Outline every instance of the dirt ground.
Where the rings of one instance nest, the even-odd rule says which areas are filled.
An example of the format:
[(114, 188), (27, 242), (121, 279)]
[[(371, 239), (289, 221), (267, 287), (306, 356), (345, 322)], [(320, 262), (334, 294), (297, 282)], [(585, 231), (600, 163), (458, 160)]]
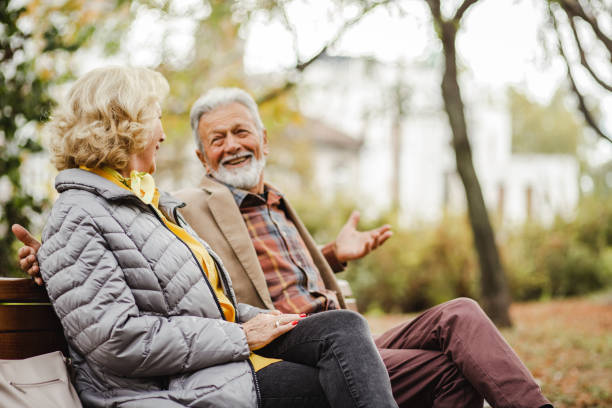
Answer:
[[(515, 304), (511, 307), (511, 314), (514, 324), (514, 328), (501, 330), (504, 336), (533, 374), (545, 394), (553, 403), (556, 408), (612, 408), (612, 296), (604, 296), (581, 299), (557, 300), (553, 301)], [(408, 319), (412, 315), (395, 315), (377, 316), (367, 315), (367, 319), (374, 334), (379, 333)]]

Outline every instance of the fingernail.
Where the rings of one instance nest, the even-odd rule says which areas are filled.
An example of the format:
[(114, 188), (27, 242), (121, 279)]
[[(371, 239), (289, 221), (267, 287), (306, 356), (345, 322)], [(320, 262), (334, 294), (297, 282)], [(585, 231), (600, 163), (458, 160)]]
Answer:
[(301, 314), (298, 316), (302, 317), (306, 317), (308, 315), (304, 314)]
[(295, 322), (294, 320), (291, 324), (294, 326), (298, 324), (298, 323), (297, 319)]

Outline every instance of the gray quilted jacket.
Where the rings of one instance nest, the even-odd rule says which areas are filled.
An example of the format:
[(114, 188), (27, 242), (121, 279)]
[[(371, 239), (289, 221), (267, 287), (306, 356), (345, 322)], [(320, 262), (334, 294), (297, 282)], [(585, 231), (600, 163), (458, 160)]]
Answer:
[[(249, 351), (245, 335), (238, 324), (223, 320), (218, 302), (200, 266), (187, 246), (167, 229), (156, 213), (130, 192), (95, 174), (77, 168), (61, 171), (56, 179), (56, 188), (60, 195), (53, 208), (43, 233), (43, 243), (38, 253), (41, 270), (50, 298), (63, 326), (76, 372), (75, 385), (85, 406), (98, 407), (256, 407), (258, 398), (257, 382), (248, 359)], [(229, 278), (218, 256), (202, 241), (216, 261), (225, 292), (236, 307), (238, 322), (246, 321), (264, 310), (237, 303)], [(177, 212), (182, 203), (165, 194), (160, 198), (160, 208), (168, 218), (196, 235)]]

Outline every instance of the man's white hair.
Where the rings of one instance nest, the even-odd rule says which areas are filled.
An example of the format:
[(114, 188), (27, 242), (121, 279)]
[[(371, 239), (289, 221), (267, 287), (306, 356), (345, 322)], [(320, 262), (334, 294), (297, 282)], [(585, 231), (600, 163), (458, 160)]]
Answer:
[(234, 103), (239, 103), (246, 107), (254, 118), (257, 129), (261, 137), (264, 126), (258, 111), (257, 105), (253, 98), (245, 91), (239, 88), (223, 87), (217, 87), (210, 90), (197, 99), (193, 105), (190, 112), (190, 122), (197, 148), (203, 153), (205, 153), (203, 145), (198, 132), (198, 127), (201, 116), (212, 111), (216, 108)]

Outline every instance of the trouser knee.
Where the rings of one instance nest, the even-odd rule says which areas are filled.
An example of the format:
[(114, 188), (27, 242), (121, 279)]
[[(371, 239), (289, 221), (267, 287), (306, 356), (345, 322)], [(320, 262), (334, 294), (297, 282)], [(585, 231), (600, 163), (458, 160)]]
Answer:
[(484, 312), (478, 303), (474, 300), (470, 298), (465, 297), (461, 297), (450, 301), (446, 303), (446, 308), (454, 314), (461, 318), (479, 318), (485, 316)]
[(324, 323), (332, 331), (353, 336), (360, 334), (370, 336), (369, 326), (366, 319), (358, 313), (348, 310), (335, 310), (329, 311), (320, 314), (319, 317), (323, 318)]

